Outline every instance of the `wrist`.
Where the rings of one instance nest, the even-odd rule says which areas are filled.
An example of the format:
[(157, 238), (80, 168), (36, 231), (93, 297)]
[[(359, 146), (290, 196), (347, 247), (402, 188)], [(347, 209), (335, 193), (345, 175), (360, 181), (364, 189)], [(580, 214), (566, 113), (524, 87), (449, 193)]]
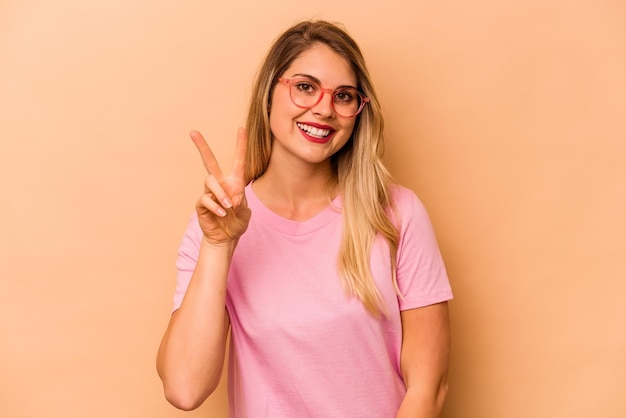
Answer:
[(202, 240), (200, 245), (202, 249), (213, 251), (224, 251), (232, 253), (237, 244), (238, 239), (231, 240), (227, 240), (216, 242), (209, 239), (205, 236), (203, 236)]

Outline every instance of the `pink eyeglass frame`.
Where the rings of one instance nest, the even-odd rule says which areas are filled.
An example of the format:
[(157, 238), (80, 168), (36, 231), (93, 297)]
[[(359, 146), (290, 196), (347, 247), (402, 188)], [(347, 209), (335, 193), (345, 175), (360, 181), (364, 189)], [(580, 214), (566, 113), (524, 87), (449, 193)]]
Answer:
[[(279, 81), (289, 85), (289, 89), (290, 97), (293, 103), (298, 107), (305, 109), (309, 109), (315, 106), (320, 103), (325, 93), (331, 94), (332, 98), (336, 92), (345, 88), (332, 89), (324, 88), (316, 81), (301, 77), (289, 79), (287, 78), (279, 77), (278, 80)], [(300, 106), (293, 100), (291, 87), (298, 81), (306, 81), (318, 85), (322, 93), (320, 95), (317, 101), (313, 105), (309, 106)], [(331, 105), (333, 109), (337, 115), (346, 118), (351, 118), (355, 117), (360, 114), (364, 107), (366, 103), (370, 102), (370, 99), (354, 88), (350, 87), (352, 89), (359, 95), (361, 99), (361, 103), (359, 108), (355, 114), (351, 116), (346, 116), (339, 114), (335, 108), (334, 100), (331, 100)]]

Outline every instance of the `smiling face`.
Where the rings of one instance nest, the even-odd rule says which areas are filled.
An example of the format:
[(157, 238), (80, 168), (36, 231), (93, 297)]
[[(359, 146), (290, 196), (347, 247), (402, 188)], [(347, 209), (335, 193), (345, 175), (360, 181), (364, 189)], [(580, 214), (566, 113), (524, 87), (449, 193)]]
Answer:
[[(347, 118), (337, 115), (332, 105), (333, 96), (327, 91), (316, 105), (308, 109), (299, 107), (291, 101), (289, 84), (280, 81), (275, 87), (272, 95), (269, 119), (273, 139), (271, 160), (275, 161), (279, 159), (312, 164), (329, 163), (330, 157), (342, 148), (350, 139), (357, 117)], [(316, 44), (298, 56), (281, 76), (286, 79), (312, 80), (326, 89), (334, 90), (339, 87), (357, 87), (357, 78), (348, 61), (323, 44)]]

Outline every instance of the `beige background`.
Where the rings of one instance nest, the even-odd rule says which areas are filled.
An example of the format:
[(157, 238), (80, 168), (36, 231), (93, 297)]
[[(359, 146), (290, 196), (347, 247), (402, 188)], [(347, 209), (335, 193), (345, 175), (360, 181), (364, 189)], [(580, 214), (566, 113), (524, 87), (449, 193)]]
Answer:
[(10, 418), (225, 417), (224, 389), (197, 411), (184, 414), (164, 401), (154, 365), (155, 352), (170, 311), (176, 248), (202, 184), (203, 170), (187, 131), (201, 129), (225, 163), (230, 161), (237, 126), (243, 124), (253, 73), (274, 36), (299, 19), (317, 17), (343, 22), (363, 48), (383, 102), (388, 129), (387, 159), (396, 178), (420, 195), (430, 211), (457, 297), (451, 305), (454, 336), (450, 394), (443, 418), (620, 418), (626, 416), (623, 396), (626, 385), (626, 256), (626, 2), (601, 0), (349, 1), (284, 2), (244, 0), (240, 2), (116, 0), (98, 1), (0, 0), (0, 416)]

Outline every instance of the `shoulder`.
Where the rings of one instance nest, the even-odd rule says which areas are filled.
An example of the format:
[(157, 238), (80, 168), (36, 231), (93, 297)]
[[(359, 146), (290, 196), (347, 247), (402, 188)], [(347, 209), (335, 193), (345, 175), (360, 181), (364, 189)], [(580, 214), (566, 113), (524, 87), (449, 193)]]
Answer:
[(413, 219), (421, 219), (429, 223), (428, 216), (426, 208), (420, 199), (413, 190), (395, 183), (389, 186), (389, 193), (392, 204), (392, 214), (395, 213), (401, 223), (403, 224)]
[(389, 184), (389, 193), (395, 205), (396, 204), (404, 204), (412, 202), (414, 200), (419, 200), (417, 196), (414, 191), (406, 187), (396, 183)]

